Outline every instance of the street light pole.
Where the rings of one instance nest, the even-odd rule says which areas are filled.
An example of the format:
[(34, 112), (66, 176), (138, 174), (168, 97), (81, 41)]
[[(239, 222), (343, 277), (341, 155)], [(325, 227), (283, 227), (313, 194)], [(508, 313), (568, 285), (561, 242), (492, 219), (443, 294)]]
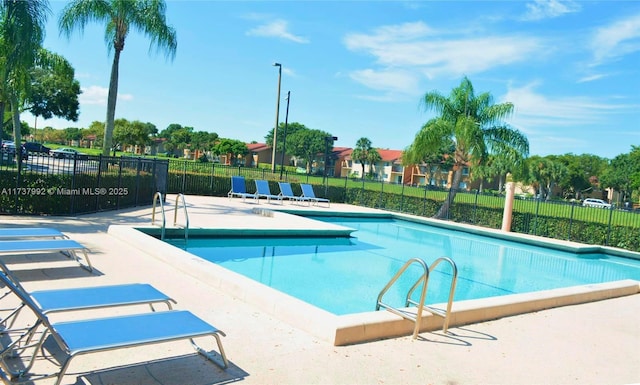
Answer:
[(280, 91), (281, 87), (281, 79), (282, 65), (279, 63), (275, 63), (272, 65), (278, 67), (278, 81), (277, 94), (276, 115), (274, 129), (273, 133), (272, 156), (272, 160), (271, 165), (272, 173), (275, 173), (276, 150), (277, 140), (277, 131), (279, 120)]
[(283, 139), (283, 146), (281, 158), (281, 162), (280, 179), (281, 181), (283, 179), (283, 175), (284, 163), (286, 147), (286, 140), (288, 121), (288, 117), (290, 98), (290, 90), (289, 92), (288, 90), (286, 99), (287, 101), (285, 120), (284, 132)]

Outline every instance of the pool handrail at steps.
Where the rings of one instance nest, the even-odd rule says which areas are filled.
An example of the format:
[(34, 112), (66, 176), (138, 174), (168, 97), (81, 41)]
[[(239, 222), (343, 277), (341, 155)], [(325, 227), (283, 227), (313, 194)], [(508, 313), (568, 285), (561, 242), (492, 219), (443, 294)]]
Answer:
[[(165, 241), (166, 225), (166, 215), (164, 207), (164, 200), (161, 192), (156, 192), (154, 196), (152, 208), (151, 224), (155, 225), (156, 206), (156, 202), (159, 202), (160, 210), (162, 215), (161, 232), (161, 240)], [(173, 226), (178, 227), (177, 219), (177, 215), (179, 210), (179, 203), (182, 202), (182, 207), (184, 211), (185, 223), (182, 227), (184, 228), (185, 243), (188, 239), (189, 220), (185, 198), (183, 193), (179, 193), (176, 197), (175, 205), (174, 210), (174, 219)]]
[(166, 217), (164, 208), (163, 197), (161, 192), (155, 192), (153, 200), (152, 208), (151, 225), (155, 225), (156, 202), (159, 202), (161, 212), (162, 216), (161, 231), (161, 240), (165, 240)]
[(178, 208), (179, 202), (181, 202), (184, 213), (185, 220), (185, 224), (183, 225), (184, 231), (185, 242), (189, 241), (188, 240), (189, 220), (185, 198), (184, 193), (179, 193), (176, 197), (174, 212), (174, 219), (173, 226), (176, 227), (178, 226), (177, 222)]
[[(416, 339), (420, 329), (422, 314), (422, 310), (425, 301), (429, 274), (429, 269), (425, 261), (419, 258), (411, 258), (404, 264), (385, 286), (380, 292), (377, 298), (376, 311), (380, 310), (380, 307), (383, 307), (389, 311), (404, 318), (412, 321), (415, 323), (413, 335), (412, 339)], [(384, 295), (407, 269), (410, 266), (415, 263), (419, 264), (422, 267), (423, 271), (416, 283), (411, 287), (413, 288), (417, 287), (422, 282), (422, 286), (419, 303), (417, 305), (416, 315), (414, 316), (390, 305), (383, 303), (382, 299)]]
[[(413, 258), (408, 260), (391, 279), (380, 292), (377, 298), (376, 312), (382, 307), (391, 312), (415, 323), (412, 339), (416, 339), (419, 333), (421, 325), (423, 310), (427, 310), (433, 314), (444, 318), (443, 331), (447, 333), (457, 278), (457, 267), (453, 261), (447, 257), (440, 257), (428, 267), (425, 261), (419, 258)], [(434, 269), (442, 262), (448, 262), (452, 268), (452, 280), (450, 288), (449, 297), (446, 310), (438, 309), (425, 305), (430, 270)], [(411, 265), (415, 263), (419, 264), (424, 271), (407, 292), (406, 298), (405, 307), (412, 305), (416, 306), (416, 315), (401, 310), (383, 302), (382, 301), (384, 295), (407, 269)], [(413, 293), (421, 284), (421, 290), (419, 302), (414, 301), (411, 297)]]
[[(452, 276), (447, 306), (446, 310), (439, 309), (434, 307), (422, 304), (422, 307), (426, 310), (437, 316), (444, 318), (443, 328), (443, 332), (447, 333), (448, 329), (451, 311), (457, 280), (458, 271), (455, 262), (451, 259), (447, 257), (440, 257), (429, 266), (429, 272), (433, 271), (441, 262), (447, 262), (451, 265), (452, 271)], [(409, 291), (406, 297), (406, 302), (405, 306), (413, 305), (417, 306), (420, 305), (410, 298), (414, 290), (418, 287), (420, 280), (418, 280)]]

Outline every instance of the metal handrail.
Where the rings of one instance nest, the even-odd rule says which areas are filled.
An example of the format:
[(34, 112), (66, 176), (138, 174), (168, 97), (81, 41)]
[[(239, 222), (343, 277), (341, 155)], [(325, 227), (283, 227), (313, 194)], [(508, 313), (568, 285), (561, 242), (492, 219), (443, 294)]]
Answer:
[[(414, 321), (415, 323), (413, 335), (413, 339), (416, 339), (421, 325), (422, 313), (426, 296), (429, 272), (429, 269), (424, 261), (419, 258), (413, 258), (408, 260), (385, 286), (379, 294), (377, 298), (376, 311), (380, 309), (381, 306), (389, 311), (406, 319)], [(412, 263), (417, 263), (422, 267), (424, 271), (414, 286), (416, 286), (420, 283), (423, 283), (420, 298), (420, 302), (416, 304), (418, 306), (415, 317), (410, 314), (401, 311), (389, 305), (382, 302), (382, 299), (384, 295), (389, 289), (406, 270)], [(412, 287), (412, 292), (414, 288)]]
[(152, 210), (151, 225), (155, 225), (156, 202), (159, 201), (160, 203), (160, 207), (162, 215), (161, 236), (161, 240), (165, 239), (166, 217), (163, 202), (163, 198), (161, 193), (159, 192), (155, 192), (153, 200)]
[(189, 220), (186, 203), (185, 198), (183, 193), (179, 193), (176, 198), (175, 204), (174, 215), (174, 219), (173, 226), (175, 227), (177, 226), (177, 222), (178, 206), (180, 199), (181, 198), (183, 210), (184, 210), (185, 222), (184, 229), (185, 241), (188, 241)]
[[(458, 272), (457, 267), (454, 261), (447, 257), (441, 257), (436, 260), (429, 266), (429, 270), (432, 271), (442, 262), (447, 262), (451, 265), (452, 271), (452, 276), (447, 306), (446, 310), (439, 309), (421, 304), (424, 308), (433, 314), (444, 318), (443, 327), (443, 332), (447, 333), (449, 325), (451, 310), (457, 282), (457, 276)], [(411, 288), (408, 293), (406, 299), (406, 306), (412, 304), (418, 306), (418, 303), (411, 299), (412, 294), (421, 281), (419, 279)]]

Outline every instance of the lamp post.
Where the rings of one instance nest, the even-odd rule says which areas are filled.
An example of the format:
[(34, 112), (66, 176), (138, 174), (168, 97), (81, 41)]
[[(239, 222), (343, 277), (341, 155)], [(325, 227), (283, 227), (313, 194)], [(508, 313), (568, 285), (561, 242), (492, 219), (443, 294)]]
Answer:
[(273, 133), (272, 156), (272, 163), (271, 165), (272, 173), (275, 173), (275, 159), (276, 155), (277, 135), (277, 131), (279, 119), (280, 92), (281, 86), (281, 79), (282, 65), (279, 63), (275, 63), (272, 65), (278, 67), (278, 81), (277, 94), (276, 113), (275, 124)]
[(287, 92), (287, 98), (286, 96), (287, 103), (285, 119), (284, 133), (283, 138), (283, 146), (281, 158), (281, 162), (280, 179), (281, 181), (283, 179), (283, 175), (284, 163), (286, 147), (286, 139), (288, 124), (288, 115), (289, 109), (290, 95), (290, 91)]

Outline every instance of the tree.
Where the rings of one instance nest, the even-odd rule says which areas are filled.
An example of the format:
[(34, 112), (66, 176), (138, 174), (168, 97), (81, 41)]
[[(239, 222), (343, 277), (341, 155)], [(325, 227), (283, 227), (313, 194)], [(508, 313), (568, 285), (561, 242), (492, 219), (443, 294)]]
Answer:
[(66, 140), (68, 143), (74, 141), (81, 140), (82, 136), (80, 129), (76, 127), (69, 127), (64, 129), (64, 136)]
[(210, 151), (215, 145), (219, 137), (217, 133), (213, 133), (204, 131), (198, 131), (194, 133), (193, 132), (191, 144), (193, 150), (197, 150)]
[(606, 159), (590, 154), (575, 155), (570, 153), (558, 156), (552, 156), (553, 159), (561, 162), (567, 167), (568, 171), (565, 177), (559, 183), (563, 190), (567, 191), (575, 198), (581, 198), (583, 193), (599, 187), (599, 177), (604, 171), (608, 163)]
[(235, 165), (239, 156), (245, 156), (249, 152), (248, 148), (244, 142), (238, 140), (230, 139), (223, 138), (218, 142), (214, 146), (212, 152), (216, 155), (228, 155), (229, 162), (231, 165)]
[(382, 158), (377, 149), (373, 148), (368, 152), (366, 159), (366, 161), (370, 166), (369, 174), (372, 177), (374, 173), (374, 168), (373, 166), (382, 160)]
[(165, 129), (161, 131), (158, 135), (159, 137), (167, 139), (164, 146), (168, 151), (181, 151), (185, 149), (191, 142), (194, 129), (193, 127), (184, 127), (180, 124), (172, 123)]
[(632, 146), (631, 152), (627, 154), (620, 154), (610, 161), (606, 169), (602, 174), (600, 180), (601, 186), (607, 188), (612, 188), (620, 193), (622, 201), (626, 202), (633, 199), (634, 191), (637, 193), (640, 188), (640, 147), (636, 146)]
[[(19, 98), (24, 95), (30, 84), (29, 72), (34, 65), (38, 53), (42, 45), (47, 17), (50, 11), (46, 0), (15, 1), (2, 0), (0, 4), (0, 110), (3, 115), (7, 105), (11, 106), (14, 138), (17, 144), (21, 142), (21, 127)], [(3, 127), (3, 121), (0, 121), (0, 136), (2, 136)]]
[(531, 184), (535, 191), (536, 195), (547, 200), (550, 199), (553, 187), (566, 177), (569, 171), (567, 167), (561, 162), (551, 156), (546, 157), (534, 156), (527, 160), (528, 167), (527, 178), (524, 178), (526, 182)]
[(447, 217), (452, 202), (458, 189), (464, 167), (469, 167), (473, 172), (473, 167), (484, 163), (490, 154), (503, 154), (519, 164), (529, 153), (528, 139), (520, 132), (508, 126), (501, 121), (513, 112), (513, 103), (493, 104), (493, 96), (486, 92), (476, 96), (471, 81), (465, 77), (458, 87), (454, 88), (447, 98), (436, 91), (427, 92), (421, 101), (426, 110), (433, 110), (439, 115), (425, 123), (409, 148), (411, 158), (418, 159), (438, 150), (449, 141), (454, 142), (453, 163), (454, 174), (452, 184), (447, 198), (435, 216), (439, 218)]
[(74, 70), (70, 63), (62, 57), (41, 49), (39, 56), (40, 60), (30, 72), (31, 80), (30, 89), (25, 99), (25, 109), (31, 112), (36, 118), (40, 116), (48, 120), (54, 116), (77, 122), (79, 106), (78, 97), (81, 92), (79, 83), (74, 77)]
[[(276, 150), (281, 153), (285, 149), (289, 149), (290, 137), (297, 132), (303, 130), (310, 130), (305, 125), (297, 122), (287, 123), (286, 136), (287, 145), (283, 149), (284, 142), (283, 138), (284, 138), (285, 127), (285, 123), (280, 123), (278, 127), (278, 142), (276, 145)], [(274, 145), (273, 144), (273, 127), (265, 137), (265, 143), (270, 146)]]
[[(361, 137), (361, 138), (357, 140), (356, 145), (351, 155), (352, 159), (360, 163), (362, 169), (361, 178), (364, 179), (365, 173), (365, 167), (366, 163), (370, 163), (370, 174), (373, 170), (373, 164), (379, 160), (375, 160), (376, 156), (371, 154), (374, 152), (377, 154), (377, 158), (381, 158), (379, 154), (372, 146), (371, 140), (365, 137)], [(371, 160), (375, 161), (372, 164)]]
[(177, 40), (175, 30), (167, 24), (165, 15), (166, 5), (164, 0), (73, 0), (63, 9), (59, 22), (60, 32), (69, 37), (76, 27), (82, 31), (88, 22), (96, 21), (106, 24), (105, 33), (105, 41), (109, 43), (108, 49), (114, 48), (114, 55), (110, 77), (103, 147), (103, 155), (108, 155), (111, 147), (115, 121), (115, 114), (118, 85), (120, 55), (124, 48), (127, 35), (133, 28), (147, 36), (151, 41), (150, 48), (155, 46), (158, 51), (164, 50), (165, 54), (173, 59), (177, 48)]
[[(298, 131), (291, 135), (288, 135), (288, 142), (291, 149), (290, 153), (295, 156), (305, 160), (307, 173), (308, 175), (311, 171), (311, 166), (318, 154), (325, 154), (326, 138), (331, 136), (331, 135), (321, 130), (309, 129)], [(330, 142), (330, 150), (332, 149), (333, 141)]]
[[(152, 123), (144, 123), (138, 120), (130, 122), (125, 119), (117, 119), (115, 122), (114, 136), (113, 134), (114, 143), (121, 145), (123, 151), (127, 145), (134, 146), (145, 146), (150, 143), (150, 140), (153, 135), (157, 134), (157, 128)], [(134, 150), (132, 147), (132, 153)]]

